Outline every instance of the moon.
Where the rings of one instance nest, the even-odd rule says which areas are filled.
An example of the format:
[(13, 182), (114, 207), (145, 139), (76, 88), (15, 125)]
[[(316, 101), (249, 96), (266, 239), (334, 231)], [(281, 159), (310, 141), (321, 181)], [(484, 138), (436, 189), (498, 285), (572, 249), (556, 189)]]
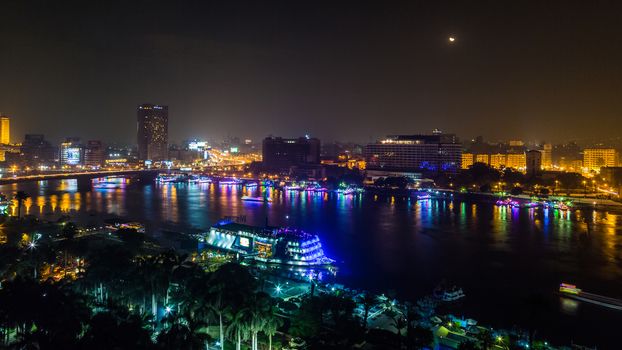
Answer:
[(451, 44), (452, 43), (456, 41), (456, 38), (453, 36), (449, 36), (448, 40)]

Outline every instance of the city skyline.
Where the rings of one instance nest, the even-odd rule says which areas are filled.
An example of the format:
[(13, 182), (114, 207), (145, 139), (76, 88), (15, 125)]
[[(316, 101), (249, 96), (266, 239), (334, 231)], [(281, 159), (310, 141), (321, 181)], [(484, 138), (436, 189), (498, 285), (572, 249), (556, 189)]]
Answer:
[(54, 141), (70, 136), (134, 144), (133, 111), (142, 103), (158, 103), (170, 106), (170, 141), (200, 137), (221, 139), (233, 134), (259, 140), (269, 134), (293, 137), (308, 134), (327, 140), (369, 142), (388, 134), (423, 132), (437, 127), (467, 139), (482, 134), (489, 140), (506, 139), (546, 140), (552, 142), (616, 137), (621, 131), (617, 123), (622, 107), (616, 93), (622, 72), (618, 64), (622, 55), (617, 39), (622, 33), (617, 21), (618, 4), (596, 5), (563, 2), (523, 4), (519, 7), (503, 4), (476, 3), (467, 5), (425, 4), (398, 2), (380, 7), (370, 3), (337, 3), (321, 10), (310, 3), (287, 4), (275, 2), (263, 5), (241, 2), (222, 4), (189, 3), (181, 8), (154, 1), (146, 11), (138, 4), (123, 4), (123, 11), (114, 11), (120, 3), (92, 4), (65, 2), (30, 6), (24, 3), (0, 4), (3, 13), (12, 13), (0, 25), (5, 54), (0, 59), (0, 72), (4, 83), (0, 88), (0, 111), (11, 117), (13, 134), (42, 133)]

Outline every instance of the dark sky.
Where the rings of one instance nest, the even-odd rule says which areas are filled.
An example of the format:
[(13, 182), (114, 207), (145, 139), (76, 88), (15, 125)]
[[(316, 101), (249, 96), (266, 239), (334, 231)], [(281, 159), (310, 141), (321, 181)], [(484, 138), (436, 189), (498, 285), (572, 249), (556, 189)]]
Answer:
[[(171, 141), (200, 136), (219, 139), (228, 135), (258, 139), (268, 134), (292, 136), (308, 133), (326, 140), (368, 141), (385, 134), (425, 132), (437, 127), (469, 139), (478, 134), (490, 139), (515, 138), (556, 140), (619, 136), (622, 125), (622, 1), (427, 1), (208, 1), (50, 1), (0, 0), (0, 111), (13, 117), (13, 141), (20, 141), (25, 133), (44, 133), (54, 140), (67, 136), (135, 143), (135, 106), (143, 102), (169, 104)], [(457, 40), (449, 45), (448, 36), (455, 35)]]

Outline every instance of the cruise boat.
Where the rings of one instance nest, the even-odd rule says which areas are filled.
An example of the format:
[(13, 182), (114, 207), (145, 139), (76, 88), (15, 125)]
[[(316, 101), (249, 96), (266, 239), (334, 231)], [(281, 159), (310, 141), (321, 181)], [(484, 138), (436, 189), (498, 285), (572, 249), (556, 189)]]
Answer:
[(188, 178), (188, 182), (193, 183), (211, 183), (212, 181), (212, 179), (206, 176), (190, 175)]
[(244, 258), (266, 263), (281, 264), (300, 266), (319, 266), (332, 265), (335, 261), (325, 256), (318, 236), (295, 229), (280, 227), (259, 227), (230, 222), (225, 222), (212, 226), (208, 232), (199, 235), (200, 242), (214, 248), (239, 254)]

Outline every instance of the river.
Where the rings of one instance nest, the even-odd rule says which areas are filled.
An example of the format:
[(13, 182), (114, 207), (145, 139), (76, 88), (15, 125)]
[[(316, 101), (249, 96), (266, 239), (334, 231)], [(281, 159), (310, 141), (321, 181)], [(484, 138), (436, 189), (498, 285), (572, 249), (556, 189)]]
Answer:
[[(417, 201), (387, 196), (361, 195), (353, 197), (326, 193), (320, 194), (271, 192), (272, 203), (241, 202), (241, 195), (257, 195), (256, 189), (249, 192), (242, 187), (205, 184), (168, 184), (142, 183), (128, 178), (118, 189), (79, 188), (78, 180), (53, 180), (0, 186), (0, 192), (10, 195), (21, 189), (32, 196), (25, 204), (25, 213), (50, 221), (66, 214), (81, 225), (96, 224), (111, 216), (120, 216), (145, 223), (149, 234), (158, 237), (162, 227), (171, 224), (181, 227), (207, 228), (225, 216), (244, 216), (247, 224), (261, 225), (266, 224), (296, 227), (319, 234), (327, 255), (339, 261), (338, 281), (352, 287), (394, 294), (400, 299), (413, 300), (428, 294), (443, 278), (462, 287), (468, 296), (449, 310), (457, 315), (464, 315), (495, 327), (511, 328), (514, 324), (526, 329), (530, 324), (538, 331), (537, 335), (558, 344), (576, 343), (604, 348), (616, 348), (618, 326), (622, 323), (622, 312), (560, 298), (554, 293), (560, 282), (574, 283), (587, 291), (622, 299), (622, 214), (588, 209), (565, 212), (554, 210), (497, 207), (492, 204), (447, 198)], [(545, 296), (545, 303), (536, 308), (526, 300), (533, 294)]]

